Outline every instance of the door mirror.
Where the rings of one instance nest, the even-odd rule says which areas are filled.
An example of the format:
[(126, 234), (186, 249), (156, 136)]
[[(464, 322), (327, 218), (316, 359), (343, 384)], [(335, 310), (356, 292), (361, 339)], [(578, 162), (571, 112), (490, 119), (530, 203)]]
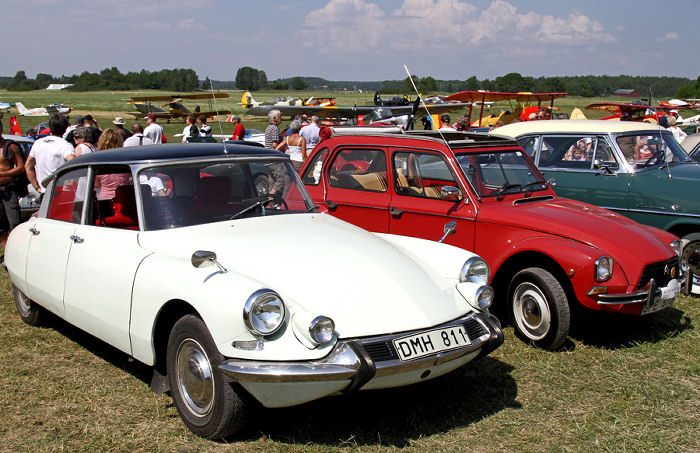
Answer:
[(440, 196), (442, 200), (449, 201), (458, 201), (462, 198), (461, 191), (457, 187), (451, 186), (442, 186)]
[(226, 273), (227, 269), (222, 266), (217, 260), (217, 257), (215, 253), (211, 251), (198, 250), (193, 253), (191, 259), (192, 265), (196, 268), (203, 268), (211, 266), (216, 265), (222, 273)]
[(444, 234), (438, 242), (441, 243), (445, 240), (447, 236), (456, 233), (457, 227), (457, 222), (455, 221), (450, 221), (443, 226)]

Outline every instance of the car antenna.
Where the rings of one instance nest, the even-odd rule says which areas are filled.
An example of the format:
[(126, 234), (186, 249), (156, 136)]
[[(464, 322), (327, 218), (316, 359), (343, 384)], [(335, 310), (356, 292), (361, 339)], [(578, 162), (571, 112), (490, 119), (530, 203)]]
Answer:
[[(669, 163), (667, 158), (666, 157), (666, 152), (664, 149), (664, 159), (669, 179), (672, 179), (672, 175), (670, 169)], [(661, 131), (660, 129), (657, 131), (659, 135), (659, 139), (661, 143), (662, 143), (664, 147), (667, 147), (667, 144), (666, 144)], [(653, 95), (651, 87), (649, 87), (650, 97), (649, 104), (649, 108), (650, 106), (651, 108), (652, 104)], [(656, 124), (660, 127), (664, 127), (659, 125), (658, 124), (658, 120)]]
[[(422, 97), (418, 91), (414, 81), (409, 70), (404, 63), (404, 68), (413, 87), (417, 95), (420, 100), (420, 103), (423, 107), (428, 115), (430, 116), (429, 110), (424, 102)], [(474, 215), (476, 216), (478, 212), (478, 208), (476, 203), (472, 199), (470, 194), (468, 190), (464, 192), (467, 194), (467, 200), (473, 204), (475, 210)], [(443, 133), (438, 128), (437, 132), (439, 133), (445, 144), (452, 154), (454, 153), (449, 143), (445, 138)], [(467, 181), (470, 186), (471, 182)]]
[(222, 140), (225, 154), (228, 154), (227, 150), (226, 141), (225, 136), (224, 138), (223, 130), (221, 122), (217, 103), (216, 98), (213, 87), (213, 84), (210, 78), (209, 80), (211, 93), (213, 98), (214, 106), (217, 116), (217, 120), (222, 137)]

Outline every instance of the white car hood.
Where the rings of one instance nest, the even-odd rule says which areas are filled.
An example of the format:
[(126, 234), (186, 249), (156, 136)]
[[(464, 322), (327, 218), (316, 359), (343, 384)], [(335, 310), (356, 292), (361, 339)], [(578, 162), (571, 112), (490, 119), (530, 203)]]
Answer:
[(469, 310), (454, 295), (455, 281), (434, 279), (417, 263), (397, 248), (373, 234), (328, 215), (320, 214), (291, 214), (244, 219), (159, 231), (140, 233), (139, 240), (142, 246), (157, 253), (173, 254), (183, 261), (183, 265), (192, 267), (190, 259), (195, 250), (214, 251), (218, 261), (233, 275), (243, 275), (280, 294), (293, 312), (300, 306), (310, 314), (331, 316), (336, 325), (336, 330), (341, 338), (358, 337), (397, 332), (433, 326), (459, 317)]

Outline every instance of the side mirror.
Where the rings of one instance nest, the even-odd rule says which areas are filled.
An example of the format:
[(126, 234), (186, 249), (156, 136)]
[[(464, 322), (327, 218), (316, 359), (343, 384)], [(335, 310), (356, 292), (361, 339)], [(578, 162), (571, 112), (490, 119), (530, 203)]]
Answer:
[(216, 265), (222, 273), (226, 273), (228, 271), (217, 261), (217, 257), (214, 252), (208, 251), (198, 250), (193, 253), (191, 259), (192, 265), (196, 268), (203, 268), (211, 266)]
[(444, 235), (439, 239), (438, 243), (443, 243), (447, 236), (456, 233), (457, 227), (457, 222), (455, 221), (450, 221), (444, 225)]
[(553, 188), (555, 188), (557, 184), (555, 179), (553, 178), (551, 178), (546, 181), (549, 186)]
[(461, 191), (457, 187), (451, 186), (442, 186), (440, 196), (442, 200), (449, 201), (459, 201), (461, 198)]

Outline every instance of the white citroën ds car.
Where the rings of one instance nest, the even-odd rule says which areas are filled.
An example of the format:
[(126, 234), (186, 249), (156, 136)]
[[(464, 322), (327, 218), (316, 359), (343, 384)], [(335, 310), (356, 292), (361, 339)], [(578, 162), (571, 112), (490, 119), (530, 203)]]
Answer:
[[(493, 296), (487, 263), (470, 252), (432, 241), (368, 232), (318, 211), (285, 155), (250, 145), (218, 144), (157, 145), (97, 152), (69, 161), (44, 183), (48, 185), (38, 215), (14, 229), (8, 241), (5, 257), (21, 319), (32, 325), (39, 324), (45, 309), (154, 368), (153, 391), (170, 393), (185, 424), (196, 434), (209, 438), (227, 437), (242, 427), (252, 397), (266, 407), (292, 406), (333, 394), (406, 385), (443, 375), (495, 349), (504, 341), (499, 321), (487, 311)], [(284, 195), (258, 194), (254, 180), (256, 172), (265, 171), (286, 181)]]

